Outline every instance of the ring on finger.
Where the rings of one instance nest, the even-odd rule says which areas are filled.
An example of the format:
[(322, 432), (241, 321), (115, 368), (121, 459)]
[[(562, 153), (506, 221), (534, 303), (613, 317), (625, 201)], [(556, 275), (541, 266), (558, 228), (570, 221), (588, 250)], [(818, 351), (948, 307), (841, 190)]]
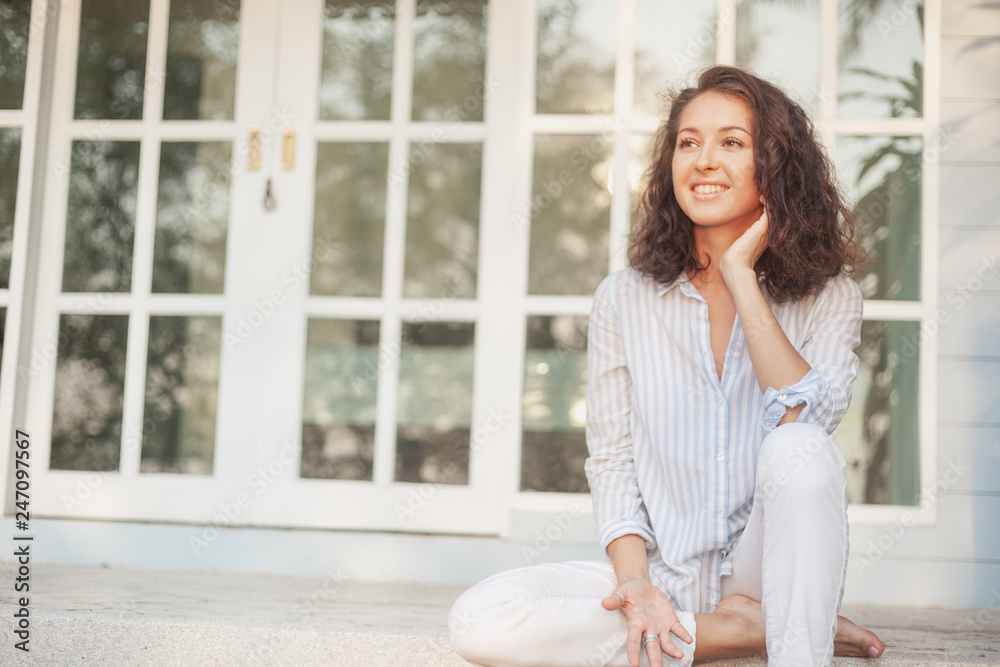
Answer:
[(616, 594), (620, 596), (621, 597), (623, 606), (625, 605), (626, 601), (626, 599), (624, 595), (619, 591), (615, 591), (614, 594)]
[(642, 644), (644, 648), (648, 643), (653, 642), (659, 642), (658, 636), (654, 634), (647, 634), (643, 639)]

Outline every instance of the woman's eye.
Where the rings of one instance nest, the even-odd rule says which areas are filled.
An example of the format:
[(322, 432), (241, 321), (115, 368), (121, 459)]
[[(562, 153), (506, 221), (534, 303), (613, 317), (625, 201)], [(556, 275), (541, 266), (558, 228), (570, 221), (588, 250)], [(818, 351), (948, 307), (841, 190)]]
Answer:
[(743, 145), (741, 141), (731, 138), (724, 140), (723, 145), (727, 147), (742, 147)]
[(694, 144), (693, 140), (689, 139), (683, 139), (678, 143), (678, 147), (683, 148), (689, 147), (694, 145)]

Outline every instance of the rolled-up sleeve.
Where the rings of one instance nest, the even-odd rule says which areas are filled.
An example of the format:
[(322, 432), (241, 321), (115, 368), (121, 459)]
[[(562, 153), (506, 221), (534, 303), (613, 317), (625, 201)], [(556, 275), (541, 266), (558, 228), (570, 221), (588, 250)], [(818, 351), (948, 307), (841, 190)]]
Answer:
[(593, 499), (595, 521), (602, 547), (606, 548), (614, 540), (624, 535), (635, 534), (643, 537), (649, 549), (655, 547), (655, 540), (637, 482), (633, 457), (633, 443), (630, 424), (632, 381), (628, 367), (620, 322), (615, 306), (613, 292), (617, 283), (613, 274), (603, 280), (596, 290), (589, 321), (587, 346), (588, 378), (586, 398), (586, 438), (589, 455), (584, 466)]
[(796, 421), (815, 424), (832, 433), (847, 411), (852, 395), (852, 384), (858, 372), (860, 361), (854, 350), (859, 345), (863, 310), (863, 297), (857, 284), (845, 274), (830, 280), (817, 297), (809, 316), (809, 322), (800, 354), (811, 366), (810, 371), (795, 384), (776, 390), (770, 387), (764, 392), (763, 426), (766, 432), (774, 429), (785, 414), (786, 408), (806, 404)]

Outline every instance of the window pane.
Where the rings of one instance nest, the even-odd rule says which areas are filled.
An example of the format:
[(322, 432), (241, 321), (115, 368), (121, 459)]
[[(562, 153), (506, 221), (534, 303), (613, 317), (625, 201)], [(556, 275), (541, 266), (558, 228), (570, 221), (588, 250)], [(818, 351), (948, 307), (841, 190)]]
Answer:
[(453, 484), (468, 484), (469, 447), (472, 404), (474, 323), (403, 323), (397, 420), (396, 481)]
[(75, 119), (139, 119), (142, 115), (149, 13), (149, 2), (130, 0), (82, 0), (78, 55), (75, 110)]
[(869, 253), (869, 261), (855, 277), (867, 299), (915, 300), (920, 298), (921, 182), (922, 139), (918, 137), (874, 137), (839, 137), (837, 144), (837, 175), (856, 201), (855, 212), (859, 235)]
[(310, 319), (308, 324), (302, 433), (302, 454), (300, 476), (306, 478), (372, 480), (377, 386), (381, 370), (379, 350), (379, 322), (325, 319)]
[(74, 141), (72, 147), (62, 287), (63, 292), (84, 292), (91, 291), (126, 292), (130, 291), (139, 157), (139, 142)]
[(3, 352), (3, 348), (5, 333), (6, 307), (0, 307), (0, 371), (2, 371)]
[(414, 34), (415, 45), (412, 114), (414, 120), (482, 121), (483, 115), (487, 4), (486, 0), (467, 0), (461, 3), (450, 0), (417, 0)]
[(862, 327), (861, 344), (857, 350), (862, 364), (853, 385), (853, 396), (850, 409), (833, 435), (848, 464), (848, 499), (853, 503), (916, 505), (919, 500), (919, 435), (918, 422), (920, 327), (918, 322), (894, 321), (865, 321)]
[(163, 114), (164, 119), (220, 120), (233, 119), (239, 30), (240, 0), (170, 0), (170, 11)]
[(403, 292), (406, 297), (423, 298), (439, 298), (445, 295), (461, 298), (474, 298), (476, 294), (482, 153), (481, 144), (442, 144), (420, 143), (411, 148), (405, 266)]
[(64, 315), (60, 317), (53, 414), (50, 469), (113, 471), (118, 469), (122, 434), (122, 415), (128, 319), (125, 315)]
[(694, 71), (711, 65), (715, 62), (716, 44), (716, 4), (711, 2), (683, 2), (676, 0), (637, 0), (635, 12), (635, 77), (634, 108), (636, 113), (664, 117), (667, 111), (658, 97), (671, 86), (677, 85)]
[(323, 55), (319, 98), (320, 102), (319, 116), (320, 120), (389, 120), (390, 113), (395, 17), (395, 2), (391, 0), (326, 0), (324, 20)]
[(874, 3), (854, 0), (840, 3), (838, 83), (838, 114), (842, 117), (914, 117), (922, 115), (923, 88), (923, 54), (922, 23), (923, 3)]
[(536, 113), (611, 113), (614, 108), (614, 82), (617, 42), (617, 3), (613, 0), (539, 0), (538, 11), (536, 91)]
[(591, 295), (608, 272), (610, 215), (613, 136), (543, 136), (536, 136), (535, 144), (531, 209), (529, 268), (529, 294)]
[(0, 62), (0, 109), (20, 109), (23, 105), (23, 99), (30, 24), (31, 2), (27, 0), (0, 0), (0, 54), (4, 54)]
[(527, 340), (523, 408), (521, 490), (529, 490), (585, 493), (589, 491), (584, 470), (584, 462), (588, 455), (585, 433), (587, 368), (586, 349), (588, 317), (584, 316), (530, 316), (527, 322)]
[(227, 142), (164, 142), (161, 147), (152, 286), (152, 292), (215, 294), (223, 293), (229, 208), (231, 144)]
[(17, 128), (0, 128), (0, 289), (9, 289), (10, 272), (19, 170), (21, 129)]
[(819, 0), (803, 0), (793, 3), (776, 3), (771, 0), (745, 0), (738, 5), (737, 16), (736, 66), (751, 68), (758, 75), (778, 85), (801, 104), (807, 113), (814, 114), (818, 111), (819, 91), (819, 53), (820, 31)]
[(388, 145), (372, 143), (333, 143), (319, 142), (317, 149), (317, 159), (313, 235), (313, 262), (311, 272), (311, 293), (319, 295), (376, 296), (381, 295), (388, 163)]
[(212, 474), (213, 466), (221, 336), (221, 317), (151, 316), (149, 327), (141, 471), (195, 474)]

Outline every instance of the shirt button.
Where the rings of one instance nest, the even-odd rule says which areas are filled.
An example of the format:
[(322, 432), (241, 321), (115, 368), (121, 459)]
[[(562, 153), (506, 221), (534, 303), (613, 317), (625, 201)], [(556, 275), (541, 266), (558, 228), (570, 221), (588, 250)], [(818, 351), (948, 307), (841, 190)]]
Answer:
[(781, 400), (785, 400), (787, 398), (787, 394), (779, 394), (778, 398)]
[(718, 397), (717, 400), (717, 402), (720, 406), (724, 404), (724, 398), (720, 397)]
[(720, 517), (720, 518), (724, 516), (724, 511), (720, 509), (720, 510), (717, 511), (717, 516)]
[(718, 461), (723, 461), (725, 457), (724, 453), (720, 453), (722, 452), (718, 453), (716, 457)]

